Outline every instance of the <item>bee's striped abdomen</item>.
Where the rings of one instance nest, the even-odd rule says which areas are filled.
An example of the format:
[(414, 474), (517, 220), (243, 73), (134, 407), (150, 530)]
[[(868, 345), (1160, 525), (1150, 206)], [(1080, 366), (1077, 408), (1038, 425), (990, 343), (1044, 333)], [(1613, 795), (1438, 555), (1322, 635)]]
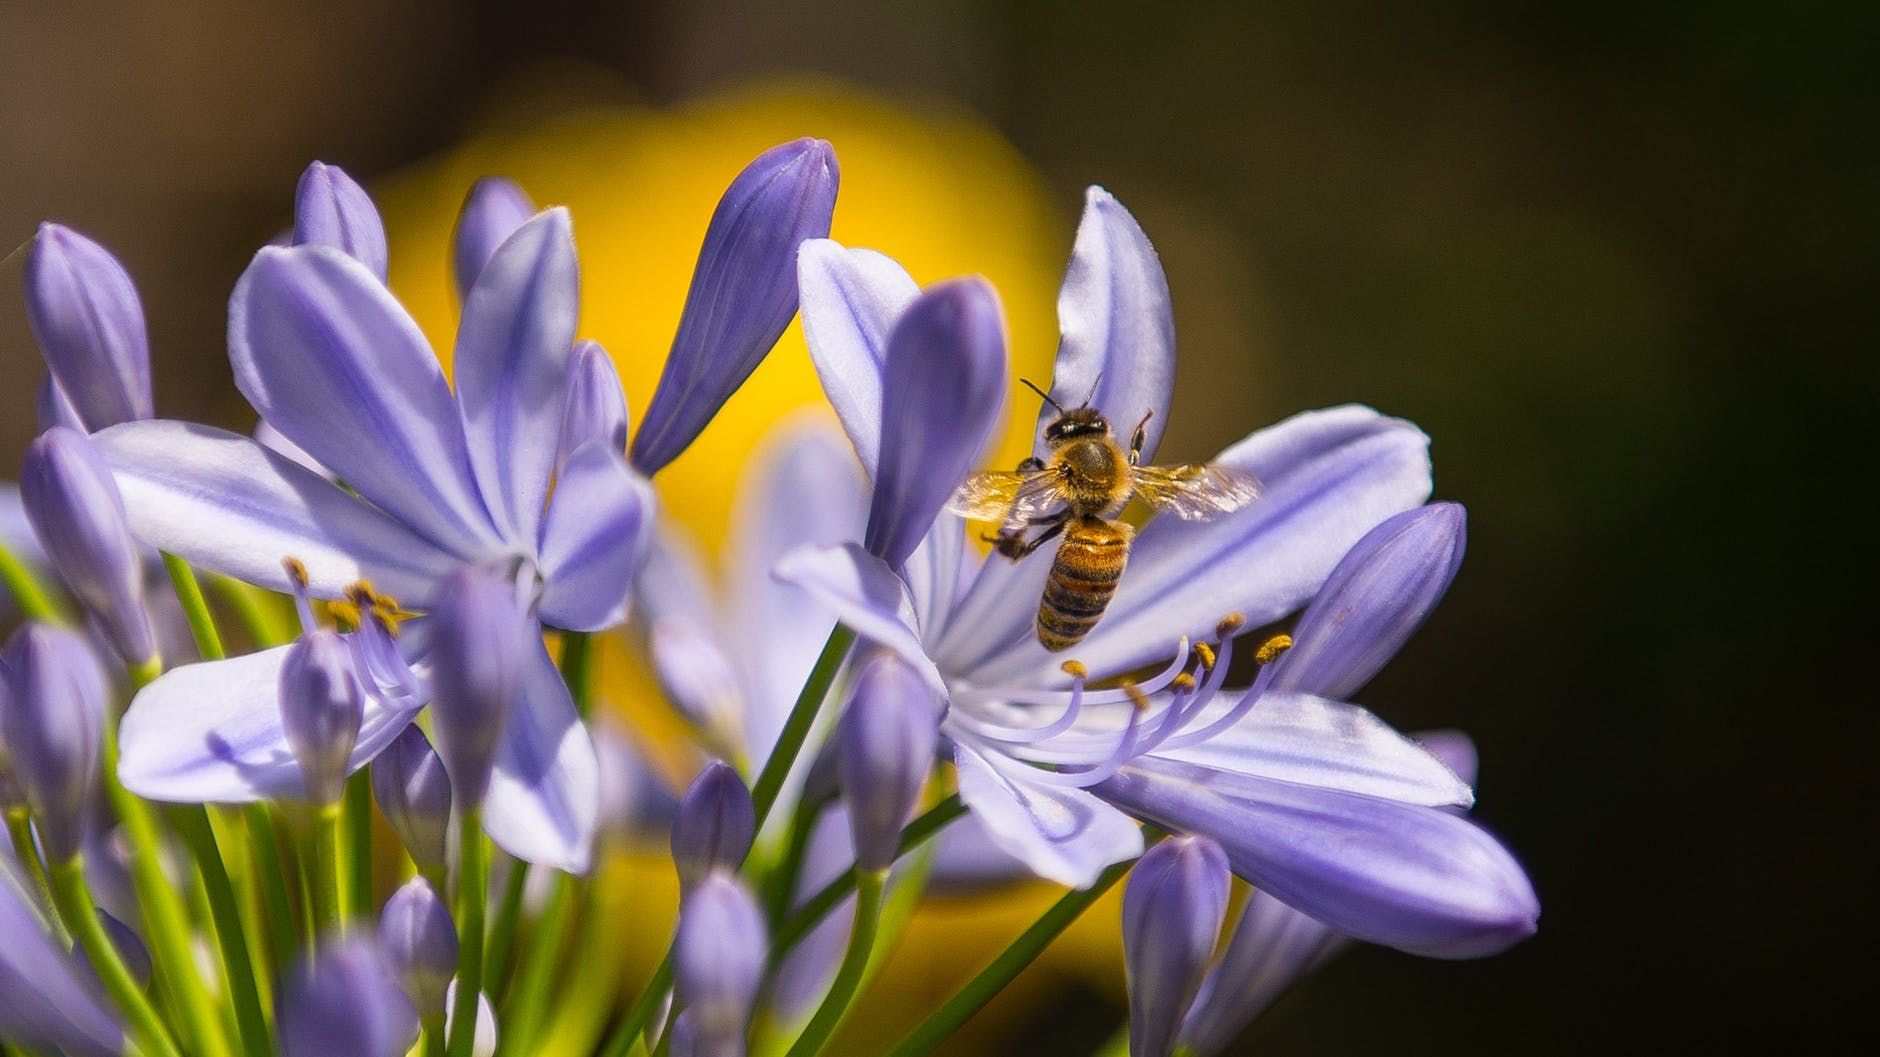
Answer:
[(1114, 593), (1128, 558), (1132, 529), (1126, 524), (1093, 517), (1077, 517), (1068, 523), (1040, 603), (1037, 618), (1038, 639), (1046, 649), (1054, 652), (1066, 650), (1082, 640), (1099, 620)]

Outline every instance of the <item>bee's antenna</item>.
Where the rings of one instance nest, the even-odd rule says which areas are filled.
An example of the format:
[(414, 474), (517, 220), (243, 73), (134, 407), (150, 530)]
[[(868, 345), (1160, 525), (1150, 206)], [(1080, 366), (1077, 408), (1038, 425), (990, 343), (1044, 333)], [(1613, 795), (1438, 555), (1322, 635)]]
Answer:
[(1082, 406), (1087, 407), (1092, 405), (1095, 397), (1100, 388), (1103, 375), (1099, 372), (1093, 384), (1089, 395)]
[(1028, 379), (1020, 377), (1019, 381), (1038, 395), (1048, 404), (1063, 415), (1064, 409), (1049, 394)]

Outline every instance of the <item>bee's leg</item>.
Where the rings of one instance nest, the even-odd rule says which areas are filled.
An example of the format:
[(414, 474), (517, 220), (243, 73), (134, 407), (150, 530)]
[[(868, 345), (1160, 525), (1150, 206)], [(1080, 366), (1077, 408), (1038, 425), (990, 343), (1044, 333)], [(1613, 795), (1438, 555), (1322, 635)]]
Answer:
[(1151, 408), (1143, 417), (1133, 431), (1129, 455), (1129, 464), (1133, 467), (1139, 463), (1140, 454), (1146, 442), (1146, 427), (1155, 412)]
[(1022, 473), (1035, 472), (1044, 469), (1044, 464), (1042, 460), (1035, 456), (1029, 456), (1020, 462), (1017, 467), (1017, 472)]
[(1022, 534), (1002, 535), (995, 540), (996, 548), (1001, 555), (1014, 562), (1021, 560), (1058, 535), (1063, 531), (1067, 519), (1060, 518), (1038, 535), (1027, 540)]

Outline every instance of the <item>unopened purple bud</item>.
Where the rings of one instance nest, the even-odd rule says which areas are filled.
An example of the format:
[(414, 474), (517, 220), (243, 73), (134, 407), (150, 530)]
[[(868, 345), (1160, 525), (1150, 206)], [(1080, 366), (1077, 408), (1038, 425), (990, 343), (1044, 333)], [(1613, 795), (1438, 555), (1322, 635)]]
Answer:
[[(141, 984), (147, 985), (152, 975), (152, 961), (148, 949), (133, 929), (102, 909), (97, 908), (96, 912), (107, 935), (131, 975)], [(79, 971), (102, 986), (95, 969), (81, 945), (73, 950), (74, 962)]]
[(457, 967), (459, 951), (458, 936), (448, 908), (422, 876), (405, 883), (387, 902), (380, 915), (378, 939), (385, 957), (420, 1016), (444, 1012), (446, 994)]
[(47, 372), (41, 378), (35, 394), (35, 409), (37, 425), (41, 432), (60, 426), (86, 433), (82, 418), (68, 396), (51, 373)]
[(796, 253), (804, 240), (828, 236), (840, 178), (832, 146), (824, 141), (806, 138), (778, 146), (759, 156), (732, 181), (710, 220), (677, 332), (658, 385), (632, 448), (631, 463), (644, 474), (652, 475), (684, 451), (775, 344), (797, 311)]
[(675, 988), (689, 1016), (696, 1054), (739, 1054), (768, 956), (768, 941), (763, 914), (750, 894), (734, 876), (721, 870), (709, 874), (683, 898), (674, 946)]
[(90, 794), (98, 775), (100, 744), (105, 707), (106, 678), (90, 646), (78, 635), (49, 625), (30, 623), (20, 628), (8, 643), (5, 658), (9, 685), (5, 712), (0, 714), (0, 737), (6, 741), (15, 780), (32, 810), (41, 843), (50, 862), (63, 863), (80, 852)]
[(1179, 1028), (1203, 981), (1227, 908), (1230, 879), (1225, 851), (1207, 837), (1186, 836), (1163, 841), (1144, 854), (1132, 871), (1123, 898), (1122, 927), (1130, 1009), (1129, 1031), (1131, 1057), (1166, 1057), (1173, 1050)]
[(496, 249), (525, 222), (535, 214), (536, 210), (528, 195), (513, 181), (500, 177), (484, 177), (475, 183), (466, 196), (457, 220), (453, 236), (453, 261), (455, 282), (460, 295), (466, 297)]
[(488, 569), (469, 566), (448, 578), (431, 613), (432, 710), (437, 749), (449, 772), (452, 790), (460, 811), (480, 807), (488, 789), (495, 753), (520, 688), (528, 650), (534, 647), (535, 627), (519, 603), (512, 582)]
[(755, 810), (751, 795), (735, 769), (723, 761), (713, 760), (706, 765), (682, 798), (671, 832), (671, 853), (684, 887), (690, 888), (715, 869), (736, 870), (748, 854), (755, 836)]
[(912, 553), (960, 482), (977, 463), (1000, 415), (1007, 383), (1004, 323), (998, 297), (988, 282), (975, 278), (945, 282), (928, 288), (910, 304), (888, 335), (884, 365), (881, 421), (890, 427), (884, 429), (864, 543), (868, 551), (897, 569)]
[(315, 161), (302, 174), (297, 187), (293, 245), (323, 245), (338, 249), (362, 263), (383, 283), (388, 275), (388, 252), (386, 235), (379, 213), (365, 190), (339, 167)]
[(363, 694), (355, 676), (351, 651), (338, 633), (327, 629), (311, 630), (291, 647), (280, 671), (280, 703), (285, 734), (303, 774), (310, 803), (331, 804), (341, 797), (349, 770), (348, 766), (363, 718)]
[(279, 1051), (282, 1057), (401, 1057), (415, 1039), (419, 1022), (385, 959), (370, 940), (354, 937), (337, 940), (318, 952), (310, 963), (295, 961), (278, 1006)]
[(153, 417), (147, 335), (141, 304), (130, 277), (116, 259), (100, 245), (60, 225), (42, 223), (24, 269), (29, 322), (48, 365), (88, 431), (95, 432), (114, 424)]
[(861, 669), (839, 725), (837, 765), (849, 818), (857, 866), (867, 870), (887, 870), (898, 852), (902, 829), (913, 813), (935, 757), (939, 702), (920, 675), (894, 654), (884, 653)]
[(568, 369), (561, 436), (557, 465), (561, 465), (577, 448), (591, 440), (601, 440), (614, 452), (624, 452), (628, 430), (628, 417), (621, 383), (613, 363), (603, 347), (593, 341), (581, 341), (575, 347)]
[(143, 566), (129, 527), (126, 508), (110, 471), (87, 435), (68, 428), (55, 426), (30, 444), (22, 471), (21, 495), (25, 511), (46, 553), (70, 589), (98, 619), (112, 645), (129, 667), (149, 664), (159, 656), (155, 636), (146, 608)]
[(446, 868), (451, 802), (451, 785), (443, 762), (422, 730), (415, 724), (410, 724), (374, 759), (370, 769), (375, 801), (421, 873), (441, 878)]

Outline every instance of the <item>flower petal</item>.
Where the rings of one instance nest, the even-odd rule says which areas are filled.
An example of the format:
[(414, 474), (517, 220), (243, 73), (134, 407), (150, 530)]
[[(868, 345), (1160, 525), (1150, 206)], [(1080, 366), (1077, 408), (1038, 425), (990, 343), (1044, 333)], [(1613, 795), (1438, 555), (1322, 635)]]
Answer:
[(599, 798), (598, 764), (594, 746), (554, 663), (544, 648), (538, 648), (525, 670), (523, 694), (512, 711), (507, 729), (499, 747), (484, 809), (484, 827), (494, 842), (516, 858), (576, 873), (587, 871), (598, 820)]
[(120, 263), (99, 244), (58, 224), (41, 223), (24, 268), (28, 321), (52, 374), (89, 430), (95, 430), (126, 421), (150, 418), (153, 411), (145, 318), (134, 284)]
[(188, 423), (160, 420), (123, 424), (93, 436), (125, 500), (133, 533), (150, 546), (180, 555), (191, 562), (281, 592), (293, 590), (281, 561), (292, 556), (305, 564), (315, 594), (337, 598), (349, 584), (365, 578), (405, 601), (422, 605), (458, 560), (407, 528), (320, 477), (244, 436)]
[[(1166, 425), (1174, 381), (1175, 335), (1167, 282), (1155, 250), (1131, 214), (1101, 186), (1087, 189), (1085, 209), (1057, 304), (1061, 335), (1050, 395), (1063, 409), (1091, 405), (1103, 412), (1121, 442), (1128, 444), (1131, 432), (1147, 413), (1142, 461), (1150, 462)], [(1040, 412), (1037, 454), (1046, 454), (1041, 431), (1060, 412), (1047, 403)]]
[(924, 653), (918, 631), (914, 626), (913, 604), (905, 585), (882, 560), (853, 543), (830, 547), (802, 547), (778, 560), (773, 573), (778, 580), (804, 589), (816, 602), (834, 612), (840, 622), (860, 636), (895, 652), (915, 668), (936, 692), (945, 696), (945, 685), (932, 661)]
[(653, 527), (655, 500), (651, 486), (628, 466), (623, 456), (604, 441), (591, 441), (572, 454), (558, 482), (540, 541), (541, 571), (547, 586), (541, 604), (542, 619), (557, 627), (586, 631), (601, 630), (625, 619), (628, 595), (635, 572), (645, 558)]
[[(279, 697), (281, 668), (291, 647), (283, 646), (237, 657), (182, 666), (165, 673), (137, 694), (121, 723), (119, 776), (126, 788), (147, 799), (181, 803), (241, 802), (270, 798), (304, 799), (306, 786), (284, 730)], [(367, 696), (359, 736), (348, 761), (348, 774), (365, 765), (409, 723), (424, 702)]]
[(382, 282), (387, 278), (388, 254), (386, 235), (379, 213), (364, 189), (340, 168), (315, 161), (303, 173), (297, 186), (293, 243), (323, 245), (338, 249), (357, 260)]
[(1300, 979), (1350, 941), (1316, 920), (1290, 907), (1262, 890), (1255, 890), (1246, 901), (1225, 954), (1207, 978), (1181, 1029), (1182, 1043), (1201, 1055), (1223, 1052), (1242, 1030), (1290, 989)]
[(73, 958), (48, 932), (48, 924), (10, 854), (0, 853), (0, 935), (6, 938), (0, 945), (0, 1038), (37, 1049), (58, 1050), (74, 1057), (105, 1057), (123, 1052), (123, 1037), (114, 1014), (96, 987), (79, 969)]
[(1175, 830), (1208, 834), (1225, 846), (1236, 873), (1295, 908), (1350, 936), (1422, 955), (1452, 958), (1487, 956), (1505, 949), (1535, 932), (1540, 907), (1529, 880), (1507, 849), (1478, 826), (1450, 812), (1333, 790), (1230, 773), (1173, 761), (1144, 759), (1096, 787), (1097, 793), (1141, 818)]
[(1087, 791), (1026, 780), (1027, 766), (982, 753), (962, 743), (955, 752), (960, 796), (984, 825), (993, 842), (1026, 864), (1041, 877), (1076, 889), (1093, 885), (1104, 868), (1142, 853), (1141, 830), (1126, 816)]
[(897, 569), (913, 551), (947, 501), (979, 459), (1002, 409), (1006, 382), (1006, 355), (1004, 325), (997, 293), (981, 278), (948, 281), (929, 288), (911, 303), (889, 335), (883, 382), (882, 420), (896, 425), (882, 437), (873, 501), (864, 540), (868, 550)]
[(467, 298), (479, 275), (498, 247), (537, 211), (525, 192), (511, 180), (501, 177), (485, 177), (478, 180), (467, 194), (459, 214), (452, 236), (453, 272), (458, 295)]
[(589, 440), (603, 440), (613, 451), (624, 452), (628, 430), (628, 415), (621, 383), (611, 358), (596, 341), (583, 341), (576, 346), (568, 367), (562, 414), (561, 437), (556, 463), (557, 473), (573, 451)]
[[(1426, 499), (1432, 486), (1427, 437), (1413, 425), (1356, 405), (1300, 414), (1254, 434), (1224, 452), (1218, 461), (1253, 472), (1265, 484), (1264, 496), (1242, 510), (1208, 523), (1156, 517), (1136, 536), (1129, 567), (1105, 617), (1078, 648), (1077, 655), (1093, 672), (1121, 672), (1165, 657), (1181, 634), (1207, 641), (1222, 617), (1238, 612), (1252, 628), (1280, 619), (1310, 599), (1349, 548), (1381, 521)], [(987, 681), (1019, 678), (1030, 672), (1062, 684), (1056, 659), (1026, 634), (996, 644), (974, 677)], [(1039, 555), (1028, 560), (1048, 565)]]
[(229, 345), (238, 388), (269, 423), (372, 502), (442, 546), (474, 560), (500, 545), (472, 476), (458, 409), (437, 363), (412, 319), (365, 267), (339, 251), (323, 246), (261, 249), (237, 285), (230, 304)]
[(821, 140), (803, 139), (776, 147), (759, 156), (733, 180), (710, 220), (670, 355), (630, 452), (634, 466), (650, 477), (684, 450), (770, 351), (797, 311), (798, 296), (794, 261), (801, 242), (828, 235), (839, 182), (833, 148)]
[(805, 241), (798, 254), (798, 274), (804, 335), (821, 384), (870, 480), (875, 476), (880, 444), (882, 404), (882, 378), (888, 334), (896, 320), (919, 293), (918, 285), (894, 259), (872, 250), (847, 248), (827, 238)]
[(1338, 698), (1350, 697), (1387, 664), (1439, 603), (1460, 567), (1465, 544), (1466, 514), (1460, 504), (1438, 503), (1407, 511), (1387, 520), (1362, 538), (1340, 562), (1303, 614), (1293, 634), (1293, 646), (1277, 662), (1270, 689), (1294, 690)]
[(455, 348), (454, 375), (472, 469), (489, 513), (511, 542), (525, 547), (536, 538), (561, 436), (568, 370), (579, 309), (579, 277), (568, 211), (554, 207), (523, 224), (495, 250), (466, 297)]
[[(1304, 694), (1267, 691), (1240, 722), (1202, 743), (1182, 748), (1157, 750), (1153, 755), (1221, 770), (1428, 806), (1470, 806), (1474, 798), (1469, 786), (1432, 753), (1360, 706)], [(1208, 723), (1206, 714), (1195, 722)]]

